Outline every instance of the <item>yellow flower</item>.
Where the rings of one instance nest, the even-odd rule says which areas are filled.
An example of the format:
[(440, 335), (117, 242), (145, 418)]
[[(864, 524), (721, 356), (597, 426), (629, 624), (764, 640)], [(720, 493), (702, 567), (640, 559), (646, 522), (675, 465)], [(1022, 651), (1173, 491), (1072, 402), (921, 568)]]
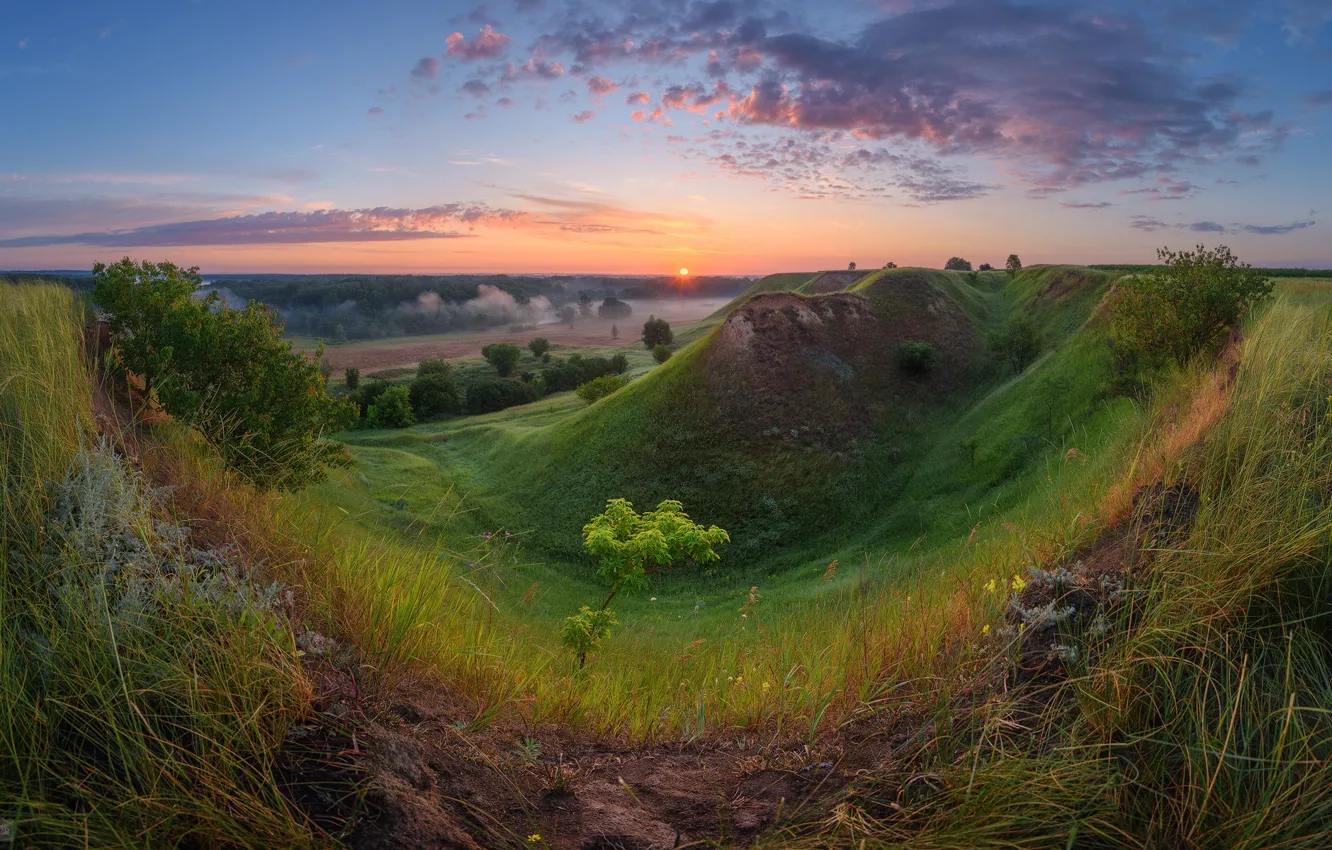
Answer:
[(534, 844), (541, 841), (541, 835), (538, 833), (534, 833), (526, 837), (527, 842)]
[(992, 578), (984, 585), (984, 590), (988, 593), (992, 593), (996, 592), (997, 588), (997, 583), (996, 579)]
[(771, 683), (765, 680), (762, 684), (762, 690), (766, 692), (771, 688)]
[(1012, 579), (1011, 586), (1013, 591), (1020, 593), (1027, 585), (1026, 581), (1019, 575), (1015, 574)]
[(982, 635), (988, 635), (992, 627), (988, 624), (984, 624), (982, 631)]

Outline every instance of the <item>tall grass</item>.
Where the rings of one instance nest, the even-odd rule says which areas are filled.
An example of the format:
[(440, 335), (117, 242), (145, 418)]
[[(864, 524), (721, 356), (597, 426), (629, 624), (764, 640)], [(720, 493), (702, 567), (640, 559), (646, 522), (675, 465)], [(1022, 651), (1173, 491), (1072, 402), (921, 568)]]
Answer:
[(83, 315), (69, 290), (49, 285), (0, 285), (0, 448), (5, 478), (0, 515), (0, 817), (19, 846), (308, 846), (325, 840), (283, 793), (275, 768), (289, 726), (308, 711), (310, 694), (281, 615), (268, 597), (220, 551), (197, 552), (110, 439), (93, 438), (90, 379), (82, 345)]

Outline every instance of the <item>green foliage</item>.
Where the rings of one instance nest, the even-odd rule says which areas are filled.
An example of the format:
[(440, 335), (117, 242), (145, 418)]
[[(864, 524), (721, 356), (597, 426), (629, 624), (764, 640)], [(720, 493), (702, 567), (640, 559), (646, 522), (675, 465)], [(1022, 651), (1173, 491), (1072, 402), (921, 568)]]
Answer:
[(529, 341), (528, 347), (534, 356), (540, 358), (548, 354), (551, 347), (549, 340), (543, 337), (536, 337)]
[(990, 344), (997, 354), (1009, 362), (1017, 373), (1023, 372), (1040, 354), (1043, 346), (1040, 335), (1030, 317), (1024, 313), (1019, 313), (1008, 320), (1002, 330), (994, 332), (989, 336)]
[(318, 363), (295, 351), (284, 339), (274, 313), (267, 306), (252, 302), (243, 310), (230, 309), (214, 294), (202, 300), (192, 298), (178, 304), (165, 318), (160, 333), (170, 353), (167, 372), (161, 376), (157, 393), (165, 411), (191, 424), (218, 452), (227, 465), (256, 486), (265, 489), (293, 489), (323, 479), (327, 465), (343, 463), (347, 455), (340, 445), (323, 440), (324, 435), (346, 428), (356, 417), (352, 403), (328, 396)]
[(611, 627), (619, 624), (613, 612), (608, 609), (592, 610), (588, 605), (582, 605), (578, 614), (567, 617), (562, 626), (561, 635), (563, 644), (575, 657), (581, 669), (585, 664), (587, 654), (596, 648), (603, 639), (609, 635)]
[(1007, 259), (1006, 264), (1006, 269), (1012, 277), (1021, 271), (1023, 267), (1019, 256), (1015, 254), (1010, 254)]
[(530, 383), (516, 380), (494, 380), (475, 382), (468, 386), (466, 396), (467, 413), (474, 414), (494, 412), (515, 406), (529, 403), (537, 400), (542, 396), (544, 384), (539, 379)]
[(628, 382), (624, 376), (617, 374), (609, 374), (592, 380), (577, 387), (576, 395), (590, 405), (624, 387)]
[(988, 263), (983, 263), (978, 266), (977, 270), (980, 272), (991, 271), (993, 270), (993, 266)]
[(604, 319), (625, 319), (632, 316), (632, 308), (629, 304), (614, 297), (606, 297), (598, 308), (598, 317)]
[(403, 385), (391, 385), (385, 389), (368, 409), (367, 420), (372, 428), (405, 428), (415, 423), (415, 417), (408, 387)]
[(344, 374), (344, 383), (346, 387), (350, 392), (354, 392), (358, 389), (360, 382), (360, 370), (356, 367), (347, 367)]
[(98, 262), (93, 268), (93, 298), (109, 324), (115, 347), (112, 356), (121, 367), (140, 376), (143, 381), (144, 398), (150, 397), (157, 379), (170, 364), (172, 357), (171, 342), (166, 338), (168, 319), (177, 308), (190, 300), (202, 283), (198, 267), (183, 269), (170, 262), (154, 263), (147, 261), (136, 263), (127, 257), (110, 266)]
[(673, 353), (669, 346), (663, 344), (659, 344), (652, 347), (652, 354), (655, 361), (659, 364), (664, 363), (671, 358)]
[(1136, 353), (1152, 366), (1171, 360), (1182, 364), (1197, 355), (1213, 352), (1248, 310), (1271, 295), (1272, 283), (1265, 276), (1242, 263), (1224, 245), (1210, 251), (1201, 245), (1194, 251), (1173, 252), (1163, 247), (1157, 253), (1164, 266), (1120, 282), (1110, 297), (1112, 337), (1117, 347)]
[(580, 385), (609, 374), (621, 374), (628, 369), (628, 359), (619, 353), (611, 358), (595, 357), (585, 357), (579, 354), (574, 354), (566, 361), (555, 361), (541, 372), (546, 392), (558, 392), (576, 389)]
[(968, 261), (960, 257), (955, 256), (947, 260), (944, 267), (945, 270), (962, 271), (972, 271), (972, 264)]
[(658, 345), (670, 345), (674, 340), (674, 335), (667, 320), (650, 317), (645, 323), (643, 329), (643, 341), (646, 348), (652, 350)]
[(617, 353), (610, 358), (610, 364), (616, 374), (624, 374), (629, 368), (628, 357), (622, 353)]
[(927, 373), (937, 365), (938, 359), (938, 352), (934, 345), (921, 341), (904, 341), (895, 347), (894, 353), (897, 364), (906, 373), (916, 375)]
[(885, 269), (894, 269), (898, 268), (897, 264), (893, 261), (889, 261), (882, 267)]
[(493, 366), (501, 377), (508, 377), (513, 374), (521, 358), (521, 349), (515, 345), (507, 343), (492, 343), (483, 347), (481, 352), (484, 359)]
[(461, 406), (460, 393), (450, 365), (443, 360), (425, 360), (419, 364), (417, 376), (410, 385), (409, 394), (412, 409), (418, 422), (457, 412)]

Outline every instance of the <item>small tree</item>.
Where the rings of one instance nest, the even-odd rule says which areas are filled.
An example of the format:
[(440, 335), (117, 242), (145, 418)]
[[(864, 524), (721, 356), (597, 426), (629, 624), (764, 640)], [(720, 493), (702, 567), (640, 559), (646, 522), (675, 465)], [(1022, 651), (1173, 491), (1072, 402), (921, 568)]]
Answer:
[(624, 374), (628, 369), (628, 359), (626, 355), (622, 353), (617, 353), (610, 358), (610, 364), (616, 374)]
[(982, 263), (977, 267), (977, 271), (981, 272), (992, 271), (994, 267), (988, 263)]
[(413, 424), (415, 420), (408, 387), (401, 385), (393, 385), (380, 395), (375, 404), (370, 407), (367, 418), (372, 428), (404, 428)]
[(558, 312), (558, 316), (561, 322), (569, 324), (572, 329), (576, 316), (576, 309), (571, 305), (564, 305)]
[(585, 291), (579, 295), (578, 306), (579, 312), (582, 318), (591, 318), (593, 315), (593, 308), (591, 299)]
[(608, 606), (621, 590), (644, 590), (649, 584), (651, 576), (681, 560), (689, 559), (700, 562), (720, 560), (713, 547), (729, 542), (728, 532), (716, 526), (704, 527), (693, 522), (684, 511), (681, 502), (670, 500), (662, 501), (655, 511), (638, 514), (628, 500), (619, 498), (609, 500), (604, 511), (583, 527), (584, 550), (597, 561), (597, 575), (610, 585), (607, 595), (597, 610), (584, 605), (578, 613), (566, 619), (562, 632), (565, 645), (576, 658), (581, 670), (588, 654), (605, 638), (616, 621)]
[(1271, 296), (1272, 282), (1246, 264), (1241, 264), (1225, 245), (1210, 251), (1200, 244), (1195, 251), (1173, 252), (1164, 247), (1157, 252), (1164, 267), (1119, 282), (1110, 297), (1112, 338), (1117, 348), (1136, 353), (1152, 366), (1172, 359), (1182, 364), (1201, 353), (1213, 351), (1252, 306)]
[(1018, 272), (1022, 270), (1022, 264), (1018, 255), (1014, 254), (1010, 254), (1007, 259), (1006, 266), (1006, 270), (1011, 276), (1015, 276)]
[(895, 262), (890, 261), (885, 264), (883, 268), (888, 269), (894, 269), (899, 268)]
[(964, 271), (972, 271), (972, 264), (968, 261), (960, 257), (955, 257), (950, 258), (946, 263), (944, 267), (945, 270)]
[(628, 382), (626, 378), (618, 374), (608, 374), (579, 385), (576, 389), (576, 395), (590, 405), (622, 388)]
[(622, 319), (629, 318), (632, 314), (632, 307), (627, 303), (619, 299), (612, 296), (604, 299), (601, 305), (597, 309), (598, 317), (604, 319)]
[(423, 360), (418, 367), (418, 372), (409, 389), (409, 398), (416, 420), (426, 420), (457, 411), (461, 405), (461, 397), (450, 364), (442, 360)]
[(542, 358), (547, 355), (550, 350), (550, 344), (547, 338), (541, 337), (537, 337), (529, 341), (528, 346), (529, 349), (535, 357)]
[(850, 262), (848, 265), (848, 271), (855, 271), (857, 267), (856, 262)]
[(508, 377), (512, 375), (521, 359), (521, 350), (518, 346), (508, 343), (491, 343), (482, 348), (483, 358), (489, 363), (496, 368), (498, 374), (502, 377)]
[(663, 319), (659, 319), (650, 316), (643, 328), (643, 341), (647, 349), (652, 350), (658, 345), (670, 345), (673, 341), (673, 333), (668, 323)]
[(1024, 314), (1019, 314), (1009, 319), (1002, 330), (991, 334), (990, 342), (995, 351), (1012, 365), (1015, 371), (1020, 373), (1037, 358), (1042, 348), (1042, 343), (1038, 332), (1028, 316)]
[(344, 375), (344, 382), (348, 391), (355, 392), (359, 386), (360, 382), (360, 373), (358, 367), (346, 367)]
[(658, 364), (662, 364), (671, 358), (672, 352), (668, 345), (659, 344), (653, 347), (652, 352), (653, 358)]
[(184, 269), (172, 263), (135, 262), (126, 257), (111, 266), (96, 263), (92, 269), (93, 299), (108, 323), (114, 345), (112, 356), (120, 367), (142, 378), (144, 401), (150, 398), (156, 380), (171, 361), (172, 351), (164, 337), (168, 318), (176, 308), (189, 300), (202, 283), (198, 267)]
[(916, 375), (923, 374), (930, 371), (936, 366), (938, 359), (938, 352), (934, 345), (921, 341), (906, 341), (897, 345), (895, 349), (895, 356), (898, 366), (906, 373)]

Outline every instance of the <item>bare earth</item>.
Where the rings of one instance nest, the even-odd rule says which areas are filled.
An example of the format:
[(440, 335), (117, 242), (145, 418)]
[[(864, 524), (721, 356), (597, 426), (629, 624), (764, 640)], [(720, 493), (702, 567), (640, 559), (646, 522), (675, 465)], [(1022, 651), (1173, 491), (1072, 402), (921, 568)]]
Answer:
[[(650, 315), (665, 319), (677, 330), (709, 315), (725, 303), (717, 299), (690, 299), (677, 301), (659, 301), (648, 304), (635, 303), (634, 315), (624, 320), (577, 319), (573, 327), (563, 324), (542, 324), (535, 330), (513, 333), (502, 327), (487, 330), (368, 341), (328, 347), (325, 353), (336, 372), (353, 365), (366, 373), (392, 367), (410, 367), (424, 359), (455, 360), (480, 357), (480, 350), (484, 345), (495, 342), (506, 342), (524, 346), (534, 337), (545, 337), (555, 346), (584, 347), (625, 347), (639, 344), (642, 326)], [(619, 338), (611, 339), (611, 325), (618, 325)]]

